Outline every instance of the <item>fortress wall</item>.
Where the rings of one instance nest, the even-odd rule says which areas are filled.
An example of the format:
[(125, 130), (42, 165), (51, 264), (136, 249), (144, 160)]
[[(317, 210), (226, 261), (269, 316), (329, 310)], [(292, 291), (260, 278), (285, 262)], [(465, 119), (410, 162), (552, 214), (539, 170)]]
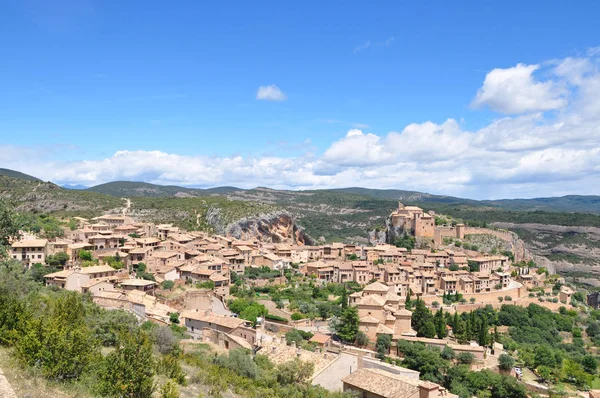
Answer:
[(472, 234), (486, 234), (495, 236), (501, 239), (509, 242), (513, 242), (514, 236), (512, 232), (506, 231), (494, 230), (485, 228), (471, 227), (465, 227), (465, 235)]

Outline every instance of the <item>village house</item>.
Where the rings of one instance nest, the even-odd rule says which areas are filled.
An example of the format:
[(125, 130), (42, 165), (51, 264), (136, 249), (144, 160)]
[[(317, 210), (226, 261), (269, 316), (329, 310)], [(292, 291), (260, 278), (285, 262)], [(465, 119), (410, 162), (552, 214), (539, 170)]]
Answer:
[(45, 263), (48, 252), (48, 241), (45, 239), (28, 239), (26, 240), (22, 240), (15, 242), (11, 245), (11, 255), (13, 259), (21, 261), (27, 268), (36, 263)]
[(148, 280), (140, 279), (125, 279), (120, 282), (120, 286), (123, 290), (128, 291), (135, 290), (150, 294), (153, 294), (156, 284), (156, 282)]
[[(215, 314), (209, 311), (186, 311), (181, 314), (183, 324), (190, 332), (194, 333), (203, 332), (205, 330), (214, 330), (232, 336), (237, 336), (242, 338), (252, 345), (253, 347), (257, 345), (257, 339), (256, 330), (251, 328), (249, 322), (239, 318), (226, 316)], [(224, 347), (229, 349), (230, 347)]]
[(401, 335), (405, 334), (414, 335), (415, 333), (411, 327), (411, 322), (412, 312), (405, 309), (404, 304), (400, 304), (400, 298), (395, 292), (393, 288), (380, 282), (375, 282), (365, 287), (361, 292), (360, 291), (349, 296), (349, 305), (357, 307), (359, 315), (359, 329), (365, 333), (371, 341), (375, 341), (378, 334), (388, 334), (395, 340)]
[(361, 368), (342, 379), (344, 392), (353, 392), (362, 398), (458, 398), (458, 396), (450, 393), (441, 386), (431, 382), (392, 373), (381, 369), (371, 368)]

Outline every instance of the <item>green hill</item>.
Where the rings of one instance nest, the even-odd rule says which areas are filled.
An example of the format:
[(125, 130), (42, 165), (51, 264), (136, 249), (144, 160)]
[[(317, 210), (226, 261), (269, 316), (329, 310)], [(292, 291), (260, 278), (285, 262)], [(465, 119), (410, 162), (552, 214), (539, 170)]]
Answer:
[(38, 182), (42, 182), (42, 180), (30, 175), (13, 170), (2, 168), (0, 168), (0, 176), (4, 176), (8, 177), (13, 178), (30, 181)]
[(85, 190), (89, 191), (122, 197), (165, 197), (188, 196), (207, 196), (217, 194), (226, 194), (240, 189), (233, 187), (220, 187), (208, 189), (189, 188), (176, 186), (166, 186), (142, 182), (122, 181), (115, 181), (91, 187)]

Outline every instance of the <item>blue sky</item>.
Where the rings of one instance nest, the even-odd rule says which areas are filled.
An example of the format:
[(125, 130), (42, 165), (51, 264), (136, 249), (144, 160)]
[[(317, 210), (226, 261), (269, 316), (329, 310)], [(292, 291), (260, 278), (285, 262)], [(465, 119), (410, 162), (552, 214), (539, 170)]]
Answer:
[[(260, 185), (294, 189), (360, 185), (381, 188), (415, 189), (474, 197), (510, 197), (592, 192), (586, 183), (600, 172), (596, 163), (583, 166), (576, 174), (537, 165), (535, 170), (516, 170), (490, 163), (487, 152), (459, 173), (456, 164), (464, 168), (464, 159), (481, 150), (477, 137), (500, 120), (538, 117), (533, 125), (521, 124), (510, 131), (547, 126), (572, 119), (583, 112), (581, 83), (574, 82), (573, 73), (579, 73), (596, 83), (599, 2), (579, 2), (577, 7), (563, 2), (447, 2), (302, 2), (214, 2), (180, 1), (165, 7), (165, 2), (131, 1), (14, 1), (4, 5), (0, 34), (4, 38), (0, 106), (0, 128), (6, 165), (61, 183), (92, 185), (119, 178), (201, 186), (228, 184), (250, 187)], [(390, 132), (402, 133), (409, 125), (431, 122), (451, 143), (461, 140), (451, 134), (468, 134), (469, 142), (452, 156), (436, 147), (436, 137), (418, 133), (424, 146), (431, 144), (435, 156), (401, 156), (401, 151), (415, 151), (416, 145), (391, 139)], [(559, 139), (535, 148), (493, 148), (494, 154), (504, 151), (516, 162), (528, 155), (558, 163), (565, 160), (551, 150), (592, 150), (600, 147), (594, 141), (565, 149), (564, 143), (578, 136), (576, 125), (559, 133)], [(343, 146), (351, 129), (359, 129), (375, 151), (395, 152), (376, 156), (388, 160), (363, 162), (374, 153), (365, 153), (356, 161), (356, 148)], [(474, 99), (493, 69), (506, 70), (509, 76), (492, 86), (477, 104)], [(593, 68), (560, 74), (556, 69), (567, 60), (584, 60)], [(256, 99), (259, 86), (280, 89), (280, 100)], [(538, 67), (522, 70), (521, 80), (511, 80), (518, 64)], [(489, 178), (477, 174), (481, 160), (491, 169)], [(449, 182), (448, 167), (465, 177)], [(522, 98), (525, 106), (506, 107), (516, 97)], [(441, 127), (449, 118), (457, 124), (448, 131)], [(453, 158), (455, 165), (432, 164)], [(158, 155), (166, 165), (151, 161)], [(523, 93), (512, 90), (516, 83)], [(586, 117), (590, 127), (596, 120)]]

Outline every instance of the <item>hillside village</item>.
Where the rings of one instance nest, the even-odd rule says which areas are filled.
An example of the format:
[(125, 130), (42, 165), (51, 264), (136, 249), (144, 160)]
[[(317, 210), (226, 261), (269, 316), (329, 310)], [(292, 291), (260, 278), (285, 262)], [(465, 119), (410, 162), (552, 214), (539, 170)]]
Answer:
[[(244, 349), (263, 352), (276, 364), (297, 358), (314, 364), (311, 381), (333, 391), (362, 391), (363, 396), (406, 398), (416, 395), (426, 398), (455, 396), (440, 384), (419, 381), (419, 373), (382, 360), (380, 341), (420, 343), (472, 358), (468, 363), (472, 370), (498, 369), (499, 358), (505, 351), (497, 339), (476, 341), (457, 335), (444, 322), (444, 333), (425, 334), (413, 325), (415, 305), (449, 316), (487, 308), (500, 309), (503, 302), (525, 307), (533, 303), (557, 312), (560, 306), (570, 306), (575, 291), (563, 284), (564, 280), (538, 267), (526, 258), (515, 258), (514, 253), (486, 254), (456, 245), (471, 232), (503, 236), (501, 231), (466, 228), (463, 224), (435, 226), (435, 213), (429, 214), (414, 206), (400, 205), (390, 216), (394, 236), (407, 236), (426, 241), (430, 247), (421, 249), (401, 247), (388, 243), (371, 246), (338, 243), (309, 246), (290, 242), (270, 243), (257, 240), (242, 240), (195, 231), (186, 231), (172, 225), (138, 222), (130, 216), (109, 214), (89, 219), (76, 217), (62, 238), (43, 239), (27, 232), (11, 244), (9, 256), (29, 268), (53, 269), (42, 276), (46, 286), (88, 294), (97, 305), (109, 309), (123, 309), (134, 313), (140, 320), (165, 325), (182, 322), (191, 341), (198, 340), (222, 350)], [(348, 294), (327, 299), (356, 310), (359, 334), (366, 340), (355, 344), (337, 336), (332, 313), (319, 315), (276, 297), (294, 288), (345, 286), (351, 289)], [(264, 310), (250, 317), (234, 311), (244, 296), (254, 300), (256, 295)], [(310, 336), (308, 341), (289, 341), (290, 333), (297, 330)], [(533, 382), (528, 387), (539, 390), (539, 384)], [(522, 377), (512, 369), (507, 370), (515, 377)], [(388, 345), (387, 354), (396, 357)], [(341, 370), (340, 363), (350, 364)], [(500, 333), (492, 328), (489, 333)]]

